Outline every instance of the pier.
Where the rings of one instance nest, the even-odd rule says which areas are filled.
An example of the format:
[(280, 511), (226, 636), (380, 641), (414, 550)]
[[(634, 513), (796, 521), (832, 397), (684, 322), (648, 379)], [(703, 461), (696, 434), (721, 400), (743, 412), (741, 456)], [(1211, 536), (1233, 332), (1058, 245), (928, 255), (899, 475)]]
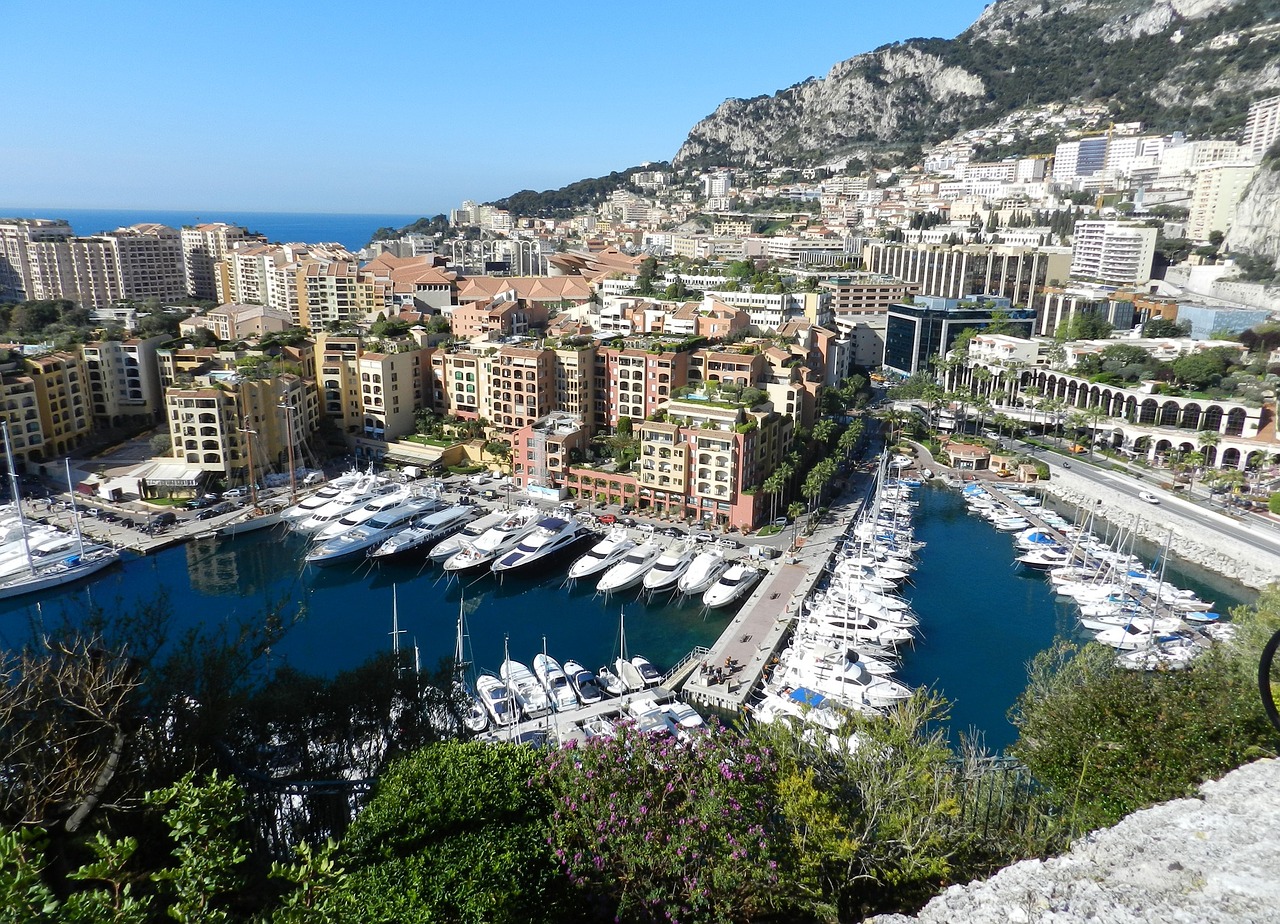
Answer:
[(728, 715), (740, 713), (788, 639), (802, 602), (829, 568), (841, 539), (866, 502), (868, 476), (861, 476), (833, 503), (827, 516), (796, 550), (787, 554), (768, 572), (719, 637), (700, 659), (691, 655), (669, 681), (690, 703)]

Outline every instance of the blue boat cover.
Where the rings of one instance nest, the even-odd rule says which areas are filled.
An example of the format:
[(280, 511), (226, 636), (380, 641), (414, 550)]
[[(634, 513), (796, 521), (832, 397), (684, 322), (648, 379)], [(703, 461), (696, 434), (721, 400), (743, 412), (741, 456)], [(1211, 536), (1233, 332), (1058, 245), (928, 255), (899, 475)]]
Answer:
[(816, 707), (825, 702), (826, 697), (815, 691), (803, 687), (795, 689), (791, 692), (790, 697), (793, 701), (812, 707)]

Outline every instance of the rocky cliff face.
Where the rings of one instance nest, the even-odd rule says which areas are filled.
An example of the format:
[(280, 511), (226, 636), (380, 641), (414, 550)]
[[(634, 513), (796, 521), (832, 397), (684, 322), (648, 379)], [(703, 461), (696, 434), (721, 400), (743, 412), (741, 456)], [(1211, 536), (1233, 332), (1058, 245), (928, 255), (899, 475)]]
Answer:
[(1260, 168), (1249, 185), (1236, 209), (1229, 233), (1227, 244), (1228, 251), (1244, 251), (1269, 258), (1280, 268), (1280, 162), (1271, 161)]
[(715, 159), (752, 166), (763, 161), (785, 160), (801, 151), (846, 151), (866, 142), (887, 142), (920, 132), (922, 120), (929, 128), (936, 121), (956, 122), (972, 112), (987, 90), (981, 78), (914, 47), (901, 47), (853, 57), (834, 66), (825, 78), (810, 80), (768, 97), (726, 100), (711, 116), (696, 125), (677, 156), (677, 161)]
[(674, 160), (679, 165), (787, 163), (813, 164), (854, 152), (933, 142), (960, 129), (985, 124), (1018, 107), (1079, 99), (1112, 100), (1116, 121), (1141, 120), (1156, 128), (1219, 132), (1241, 125), (1249, 100), (1269, 88), (1280, 88), (1280, 40), (1274, 0), (996, 0), (970, 29), (956, 39), (914, 39), (851, 58), (834, 66), (825, 77), (809, 80), (769, 96), (728, 100), (694, 127)]

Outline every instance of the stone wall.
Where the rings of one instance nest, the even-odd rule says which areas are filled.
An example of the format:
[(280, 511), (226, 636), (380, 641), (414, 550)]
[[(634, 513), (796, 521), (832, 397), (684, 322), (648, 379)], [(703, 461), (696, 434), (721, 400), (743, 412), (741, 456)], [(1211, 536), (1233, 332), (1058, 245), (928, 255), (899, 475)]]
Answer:
[[(1097, 515), (1118, 526), (1135, 532), (1139, 538), (1161, 545), (1169, 535), (1172, 551), (1178, 556), (1254, 589), (1260, 589), (1280, 579), (1280, 555), (1269, 554), (1225, 535), (1207, 530), (1204, 525), (1183, 516), (1176, 501), (1156, 506), (1081, 477), (1072, 472), (1055, 468), (1052, 479), (1046, 485), (1047, 491), (1067, 504), (1097, 510)], [(1226, 524), (1240, 526), (1237, 522), (1221, 514), (1208, 510), (1207, 515)]]

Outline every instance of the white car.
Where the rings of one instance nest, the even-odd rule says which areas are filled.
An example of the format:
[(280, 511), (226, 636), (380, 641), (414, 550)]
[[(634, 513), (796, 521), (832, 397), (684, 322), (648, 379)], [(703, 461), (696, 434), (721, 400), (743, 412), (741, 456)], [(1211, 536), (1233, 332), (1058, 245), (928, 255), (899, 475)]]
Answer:
[(1141, 500), (1150, 504), (1157, 505), (1161, 503), (1160, 499), (1150, 492), (1142, 491), (1138, 495)]

